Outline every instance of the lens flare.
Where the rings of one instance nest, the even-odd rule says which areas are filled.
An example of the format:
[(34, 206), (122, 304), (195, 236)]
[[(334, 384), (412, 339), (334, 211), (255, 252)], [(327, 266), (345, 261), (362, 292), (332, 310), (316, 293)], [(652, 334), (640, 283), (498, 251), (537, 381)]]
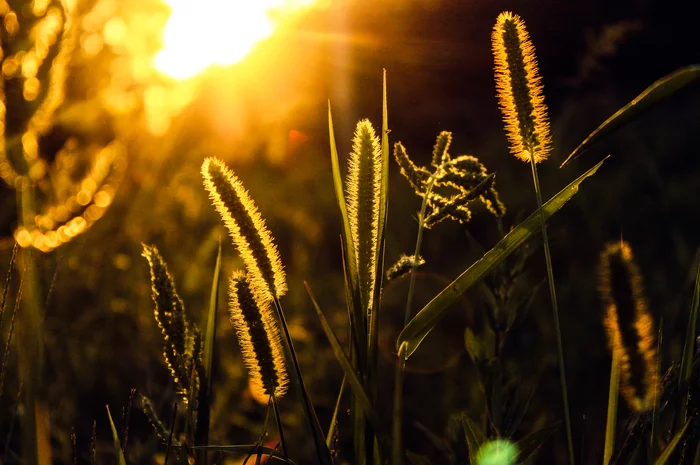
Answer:
[(287, 19), (314, 3), (317, 0), (259, 0), (251, 1), (229, 0), (163, 0), (173, 11), (164, 30), (163, 40), (164, 46), (154, 59), (154, 65), (157, 70), (177, 80), (183, 80), (194, 76), (213, 65), (231, 65), (243, 59), (258, 42), (271, 36), (276, 28)]

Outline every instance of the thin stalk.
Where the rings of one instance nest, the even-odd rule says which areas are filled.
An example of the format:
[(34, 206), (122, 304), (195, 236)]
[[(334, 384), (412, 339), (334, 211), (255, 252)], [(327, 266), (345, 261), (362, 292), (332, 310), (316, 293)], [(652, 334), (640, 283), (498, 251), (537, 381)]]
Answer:
[(320, 464), (331, 464), (330, 454), (323, 438), (317, 416), (316, 416), (310, 399), (304, 383), (299, 363), (294, 349), (293, 344), (286, 322), (279, 299), (275, 296), (274, 304), (280, 320), (284, 335), (294, 367), (295, 372), (299, 386), (306, 415), (311, 430), (318, 459)]
[(243, 462), (242, 465), (247, 465), (248, 460), (251, 458), (254, 453), (258, 453), (259, 448), (262, 446), (264, 438), (267, 433), (267, 425), (269, 420), (270, 408), (270, 402), (268, 402), (265, 419), (262, 428), (260, 435), (254, 445), (250, 450)]
[(275, 395), (272, 395), (272, 402), (276, 419), (277, 426), (281, 444), (283, 456), (288, 459), (288, 455), (282, 427), (281, 416), (279, 408), (277, 399)]
[[(400, 465), (403, 461), (402, 426), (402, 404), (404, 372), (406, 360), (405, 346), (401, 346), (399, 351), (394, 380), (394, 399), (392, 425), (392, 465)], [(418, 218), (418, 230), (412, 265), (403, 327), (406, 327), (410, 320), (413, 297), (415, 285), (415, 278), (422, 241), (425, 222), (425, 214), (427, 209), (428, 199), (438, 175), (443, 171), (443, 164), (435, 170), (429, 179), (425, 194), (424, 194), (420, 212)]]
[[(530, 161), (540, 217), (540, 222), (543, 240), (551, 302), (552, 302), (553, 317), (557, 343), (557, 351), (564, 408), (569, 457), (569, 461), (571, 465), (575, 463), (574, 457), (570, 415), (569, 409), (567, 389), (561, 333), (557, 300), (555, 288), (551, 255), (544, 216), (543, 205), (540, 184), (535, 162), (534, 156), (530, 156)], [(535, 153), (531, 149), (529, 153)]]

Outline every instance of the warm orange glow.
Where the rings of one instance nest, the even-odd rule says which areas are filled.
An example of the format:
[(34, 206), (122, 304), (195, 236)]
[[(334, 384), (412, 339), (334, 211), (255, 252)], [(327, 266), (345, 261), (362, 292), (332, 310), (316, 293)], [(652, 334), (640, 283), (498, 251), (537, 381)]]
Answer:
[(261, 0), (249, 1), (227, 0), (200, 0), (196, 2), (189, 0), (162, 0), (173, 10), (164, 31), (164, 47), (156, 56), (154, 62), (156, 69), (176, 79), (182, 80), (192, 77), (213, 65), (231, 65), (243, 59), (257, 42), (271, 36), (276, 26), (304, 7), (316, 2), (316, 0)]

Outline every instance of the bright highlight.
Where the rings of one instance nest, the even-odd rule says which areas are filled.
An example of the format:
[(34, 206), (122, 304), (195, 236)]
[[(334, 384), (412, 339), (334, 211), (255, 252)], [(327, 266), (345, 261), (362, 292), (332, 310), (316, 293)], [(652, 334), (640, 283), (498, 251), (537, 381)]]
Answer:
[(155, 56), (154, 65), (156, 69), (178, 80), (182, 80), (192, 77), (213, 65), (231, 65), (244, 58), (256, 43), (271, 36), (276, 26), (304, 7), (311, 5), (316, 0), (259, 0), (251, 1), (229, 0), (164, 0), (172, 12), (164, 30), (164, 48)]

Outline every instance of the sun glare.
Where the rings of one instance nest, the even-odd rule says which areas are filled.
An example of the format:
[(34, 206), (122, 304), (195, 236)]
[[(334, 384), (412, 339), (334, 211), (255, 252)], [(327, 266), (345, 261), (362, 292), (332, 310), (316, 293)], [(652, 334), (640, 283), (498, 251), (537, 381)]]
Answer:
[(164, 46), (154, 59), (155, 68), (161, 72), (179, 80), (190, 78), (213, 65), (231, 65), (243, 59), (257, 42), (271, 36), (276, 26), (291, 15), (312, 4), (317, 0), (197, 0), (162, 0), (173, 10), (164, 30)]

